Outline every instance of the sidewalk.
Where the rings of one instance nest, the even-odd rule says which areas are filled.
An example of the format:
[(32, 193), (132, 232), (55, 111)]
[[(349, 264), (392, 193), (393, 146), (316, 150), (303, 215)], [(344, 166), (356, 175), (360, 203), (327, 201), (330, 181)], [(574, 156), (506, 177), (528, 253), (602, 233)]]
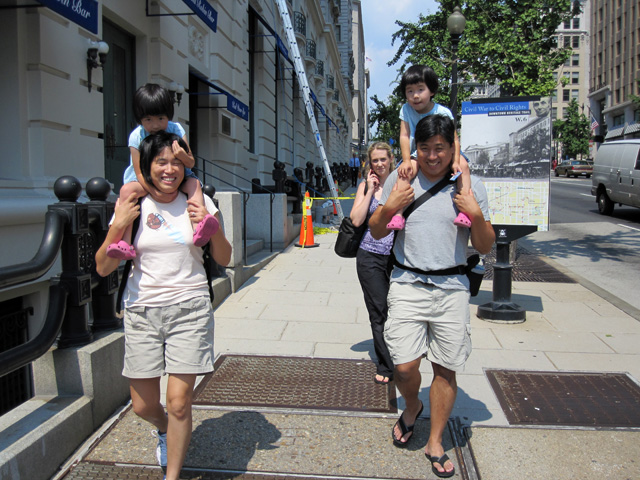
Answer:
[[(473, 352), (463, 373), (458, 375), (458, 395), (445, 444), (456, 466), (456, 478), (509, 479), (640, 479), (640, 428), (512, 426), (488, 378), (487, 368), (547, 372), (627, 372), (635, 379), (640, 379), (640, 322), (577, 283), (513, 282), (512, 301), (528, 310), (524, 324), (491, 323), (475, 317), (477, 306), (492, 300), (492, 282), (484, 280), (481, 292), (471, 303)], [(393, 447), (389, 433), (404, 405), (402, 397), (397, 400), (398, 412), (342, 411), (288, 407), (197, 406), (194, 416), (194, 435), (185, 465), (203, 473), (186, 468), (183, 478), (352, 478), (413, 479), (436, 478), (422, 453), (427, 437), (430, 364), (422, 362), (423, 381), (420, 396), (426, 407), (410, 448), (402, 450)], [(358, 360), (369, 366), (374, 355), (368, 317), (356, 274), (355, 259), (342, 259), (333, 252), (335, 233), (315, 235), (316, 248), (299, 248), (291, 245), (216, 309), (215, 347), (218, 358), (230, 355)], [(126, 411), (87, 458), (99, 465), (122, 463), (154, 466), (154, 440), (144, 434), (150, 428)], [(318, 379), (302, 375), (297, 382), (305, 387)], [(146, 469), (151, 478), (162, 478), (160, 471)], [(80, 468), (66, 478), (83, 478)], [(263, 370), (264, 376), (280, 381)]]

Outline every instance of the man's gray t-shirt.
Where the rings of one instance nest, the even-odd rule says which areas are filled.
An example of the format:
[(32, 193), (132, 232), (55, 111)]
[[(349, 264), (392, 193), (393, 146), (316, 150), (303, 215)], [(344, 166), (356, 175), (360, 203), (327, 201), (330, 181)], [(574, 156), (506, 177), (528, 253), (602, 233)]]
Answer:
[[(410, 215), (403, 230), (395, 232), (397, 237), (393, 251), (398, 262), (404, 265), (426, 271), (446, 269), (459, 265), (466, 265), (467, 248), (471, 229), (454, 226), (453, 222), (458, 213), (452, 200), (456, 193), (455, 182), (443, 189), (415, 210)], [(466, 275), (436, 276), (419, 274), (394, 267), (390, 282), (411, 283), (420, 282), (432, 284), (440, 288), (460, 290), (468, 289), (469, 283)], [(483, 213), (485, 220), (490, 221), (486, 189), (479, 178), (472, 176), (472, 191)], [(430, 182), (419, 169), (418, 175), (411, 182), (416, 200), (438, 182)], [(385, 182), (379, 206), (384, 205), (397, 179), (397, 171), (393, 171)]]

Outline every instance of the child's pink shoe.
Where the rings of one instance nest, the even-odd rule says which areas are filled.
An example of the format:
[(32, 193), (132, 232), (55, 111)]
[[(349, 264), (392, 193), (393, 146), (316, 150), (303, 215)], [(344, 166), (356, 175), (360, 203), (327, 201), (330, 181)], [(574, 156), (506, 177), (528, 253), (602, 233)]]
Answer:
[(134, 247), (126, 242), (122, 240), (118, 242), (110, 244), (107, 248), (107, 256), (113, 258), (124, 260), (130, 260), (136, 257), (136, 253)]
[(387, 224), (387, 229), (392, 230), (400, 230), (404, 229), (405, 225), (405, 219), (402, 215), (398, 214), (397, 214), (393, 216), (391, 221)]
[(208, 214), (204, 218), (197, 226), (194, 232), (193, 239), (194, 246), (201, 247), (207, 244), (210, 238), (218, 231), (219, 227), (219, 223), (215, 216)]
[(465, 213), (461, 212), (460, 212), (456, 218), (453, 223), (457, 226), (461, 227), (470, 228), (471, 226), (471, 222), (469, 218)]

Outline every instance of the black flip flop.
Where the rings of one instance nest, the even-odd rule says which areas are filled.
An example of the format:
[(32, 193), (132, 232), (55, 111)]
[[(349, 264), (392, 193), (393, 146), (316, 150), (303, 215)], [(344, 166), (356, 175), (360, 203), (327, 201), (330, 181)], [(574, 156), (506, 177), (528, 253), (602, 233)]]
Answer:
[(380, 375), (387, 379), (387, 381), (382, 380), (378, 380), (375, 375), (374, 377), (374, 383), (381, 385), (387, 385), (392, 381), (391, 377), (384, 375), (380, 374), (376, 374), (376, 375)]
[[(401, 433), (400, 439), (401, 439), (408, 433), (413, 432), (415, 424), (415, 421), (411, 426), (407, 426), (403, 418), (404, 412), (400, 417), (396, 423), (396, 425), (400, 425)], [(395, 428), (395, 424), (392, 430), (392, 435), (393, 443), (396, 447), (401, 448), (406, 448), (410, 441), (413, 437), (413, 433), (407, 440), (408, 441), (402, 442), (401, 440), (396, 439), (394, 432)], [(423, 403), (416, 417), (416, 422), (422, 412), (424, 407)]]
[(439, 457), (431, 456), (425, 453), (426, 458), (429, 460), (432, 466), (432, 470), (435, 475), (441, 478), (447, 478), (452, 477), (455, 473), (455, 467), (449, 472), (445, 471), (441, 472), (432, 464), (439, 463), (445, 469), (444, 464), (448, 461), (450, 461), (450, 459), (446, 453)]

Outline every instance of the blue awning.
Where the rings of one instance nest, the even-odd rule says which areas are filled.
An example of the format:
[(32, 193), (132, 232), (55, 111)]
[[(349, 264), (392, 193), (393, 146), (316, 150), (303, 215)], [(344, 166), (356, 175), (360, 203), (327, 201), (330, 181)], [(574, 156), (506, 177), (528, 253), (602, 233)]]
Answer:
[(62, 2), (59, 0), (37, 0), (38, 2), (80, 26), (94, 34), (98, 34), (98, 2), (95, 0), (85, 0), (82, 2)]
[(190, 76), (191, 75), (206, 85), (227, 97), (227, 110), (241, 118), (245, 120), (249, 120), (249, 107), (234, 96), (225, 90), (218, 86), (214, 84), (204, 77), (194, 72), (190, 72)]

